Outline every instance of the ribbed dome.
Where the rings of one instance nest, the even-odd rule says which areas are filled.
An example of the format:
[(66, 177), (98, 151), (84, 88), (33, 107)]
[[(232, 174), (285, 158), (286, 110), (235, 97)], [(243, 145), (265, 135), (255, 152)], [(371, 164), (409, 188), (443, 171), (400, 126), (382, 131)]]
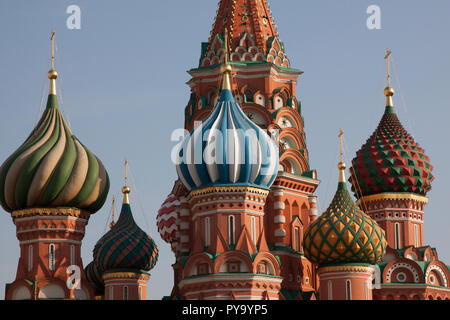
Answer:
[(243, 185), (269, 189), (278, 174), (279, 160), (279, 155), (276, 143), (269, 137), (267, 133), (252, 122), (243, 112), (235, 100), (230, 89), (224, 89), (221, 93), (220, 99), (207, 119), (200, 126), (193, 130), (189, 136), (185, 138), (179, 153), (179, 161), (177, 167), (178, 176), (188, 191), (211, 186)]
[(150, 271), (155, 265), (158, 258), (158, 250), (156, 245), (152, 238), (145, 233), (135, 222), (132, 215), (131, 208), (129, 203), (123, 203), (120, 216), (117, 222), (96, 244), (93, 253), (94, 261), (98, 267), (100, 272), (120, 269)]
[(107, 197), (109, 189), (109, 177), (101, 161), (84, 146), (73, 134), (67, 125), (58, 107), (56, 94), (49, 94), (46, 109), (41, 119), (24, 144), (6, 160), (0, 168), (0, 203), (7, 212), (29, 208), (38, 207), (50, 208), (59, 207), (72, 207), (82, 209), (94, 213), (102, 207)]
[(403, 127), (396, 114), (392, 106), (387, 106), (384, 114), (376, 130), (358, 152), (352, 162), (351, 175), (349, 180), (352, 184), (352, 190), (357, 198), (364, 196), (381, 193), (395, 192), (408, 193), (413, 193), (425, 196), (431, 189), (431, 183), (434, 179), (432, 173), (433, 167), (429, 162), (429, 157), (424, 154), (424, 151), (414, 139)]
[(157, 220), (157, 227), (162, 239), (168, 243), (173, 243), (177, 241), (177, 230), (178, 232), (177, 220), (178, 216), (177, 207), (180, 203), (179, 199), (174, 195), (170, 194), (164, 202), (161, 207), (158, 211)]
[(104, 294), (105, 286), (104, 281), (100, 272), (94, 262), (93, 260), (92, 262), (88, 264), (85, 268), (85, 272), (88, 282), (90, 283), (94, 290), (96, 296), (98, 295), (102, 295)]
[(372, 219), (357, 207), (349, 193), (345, 182), (339, 182), (337, 191), (328, 209), (315, 221), (310, 226), (306, 232), (304, 238), (304, 249), (305, 255), (309, 260), (322, 266), (331, 264), (352, 263), (362, 263), (375, 264), (381, 259), (385, 252), (387, 244), (385, 238), (384, 230)]

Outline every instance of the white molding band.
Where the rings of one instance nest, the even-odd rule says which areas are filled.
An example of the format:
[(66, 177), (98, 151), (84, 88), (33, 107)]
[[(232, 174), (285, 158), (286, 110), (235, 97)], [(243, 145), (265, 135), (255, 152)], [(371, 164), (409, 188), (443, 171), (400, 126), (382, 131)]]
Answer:
[(274, 223), (277, 224), (284, 224), (286, 221), (286, 217), (283, 215), (278, 215), (274, 217)]
[(276, 201), (278, 202), (274, 202), (274, 209), (277, 210), (284, 210), (285, 208), (285, 204), (284, 202)]
[(281, 229), (276, 229), (274, 233), (275, 237), (285, 237), (286, 235), (286, 231), (284, 229), (280, 228)]
[(23, 244), (40, 243), (38, 242), (49, 243), (68, 243), (77, 244), (81, 245), (81, 241), (72, 240), (66, 239), (49, 239), (45, 238), (47, 239), (37, 239), (21, 241), (19, 242), (21, 245)]

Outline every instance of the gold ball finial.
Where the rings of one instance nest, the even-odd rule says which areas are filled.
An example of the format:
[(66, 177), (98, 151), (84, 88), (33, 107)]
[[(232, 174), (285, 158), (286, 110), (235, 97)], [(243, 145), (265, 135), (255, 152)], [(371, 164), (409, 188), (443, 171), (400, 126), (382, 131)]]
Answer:
[(124, 194), (128, 194), (132, 191), (131, 190), (128, 186), (124, 186), (122, 189), (122, 193)]
[(393, 96), (395, 92), (393, 88), (391, 87), (386, 87), (384, 91), (385, 96), (387, 97), (391, 97)]
[(223, 74), (228, 73), (232, 73), (232, 66), (229, 64), (225, 64), (221, 66), (220, 71)]
[(346, 164), (343, 162), (339, 162), (338, 165), (338, 169), (341, 170), (345, 170), (346, 168)]
[(51, 80), (56, 80), (58, 78), (58, 74), (56, 70), (53, 69), (49, 71), (48, 74), (48, 78)]

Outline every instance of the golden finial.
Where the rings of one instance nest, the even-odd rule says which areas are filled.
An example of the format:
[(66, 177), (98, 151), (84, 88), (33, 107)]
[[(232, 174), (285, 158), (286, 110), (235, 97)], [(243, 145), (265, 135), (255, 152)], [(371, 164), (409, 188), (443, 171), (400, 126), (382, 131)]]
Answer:
[(56, 80), (58, 76), (58, 73), (56, 72), (54, 63), (55, 59), (55, 47), (54, 43), (55, 35), (55, 31), (56, 30), (52, 29), (51, 41), (52, 49), (52, 56), (51, 69), (48, 73), (48, 77), (50, 80), (50, 85), (49, 94), (57, 95), (56, 94)]
[(125, 204), (129, 204), (129, 197), (128, 195), (130, 192), (131, 191), (127, 184), (127, 171), (128, 162), (126, 157), (125, 159), (125, 185), (122, 189), (123, 195), (124, 193), (123, 202)]
[(229, 49), (228, 36), (228, 32), (227, 28), (225, 28), (224, 33), (224, 45), (225, 49), (224, 56), (224, 63), (221, 68), (221, 72), (223, 76), (222, 90), (231, 90), (231, 87), (230, 76), (232, 72), (232, 68), (230, 64), (229, 63)]
[(390, 57), (392, 53), (392, 50), (388, 49), (386, 51), (385, 60), (387, 60), (387, 74), (388, 86), (385, 88), (384, 93), (387, 98), (387, 106), (393, 106), (392, 97), (394, 94), (394, 90), (391, 86), (390, 77), (391, 79), (390, 72)]
[(110, 224), (110, 229), (112, 229), (115, 225), (114, 217), (115, 213), (115, 198), (113, 195), (112, 202), (112, 220)]
[(345, 182), (345, 172), (346, 166), (343, 160), (343, 136), (344, 132), (343, 129), (340, 129), (340, 132), (338, 136), (340, 140), (340, 161), (338, 165), (339, 173), (339, 182)]

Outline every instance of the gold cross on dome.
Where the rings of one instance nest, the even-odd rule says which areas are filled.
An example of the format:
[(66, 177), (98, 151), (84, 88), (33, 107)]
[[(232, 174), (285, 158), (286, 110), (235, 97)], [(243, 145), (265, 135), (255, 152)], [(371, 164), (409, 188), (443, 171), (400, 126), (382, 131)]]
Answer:
[(52, 44), (52, 70), (54, 70), (54, 63), (55, 59), (54, 46), (55, 30), (53, 28), (52, 30), (51, 40)]
[(338, 136), (340, 140), (340, 150), (341, 162), (343, 162), (343, 138), (344, 130), (341, 128)]
[(128, 161), (126, 157), (125, 159), (125, 186), (127, 186), (128, 171), (127, 166), (128, 168)]
[(391, 51), (389, 48), (386, 50), (386, 54), (384, 59), (387, 60), (387, 69), (388, 83), (388, 87), (390, 87), (390, 57), (392, 53), (392, 49)]

